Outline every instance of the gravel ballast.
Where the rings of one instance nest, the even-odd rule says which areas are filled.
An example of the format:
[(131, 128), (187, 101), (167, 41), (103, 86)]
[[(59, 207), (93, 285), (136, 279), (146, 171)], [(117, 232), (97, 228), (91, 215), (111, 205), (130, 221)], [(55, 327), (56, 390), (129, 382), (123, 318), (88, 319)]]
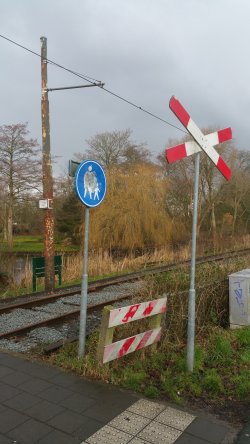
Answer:
[[(0, 333), (5, 333), (18, 328), (54, 317), (75, 310), (80, 307), (81, 294), (61, 298), (52, 303), (28, 309), (18, 308), (9, 313), (0, 315)], [(0, 339), (0, 349), (6, 349), (17, 352), (28, 352), (36, 347), (66, 339), (73, 336), (77, 336), (79, 331), (79, 320), (75, 319), (67, 322), (61, 325), (50, 327), (42, 327), (32, 330), (23, 337), (4, 339)], [(143, 281), (135, 281), (137, 282), (126, 283), (110, 286), (97, 292), (88, 294), (88, 306), (94, 305), (116, 299), (126, 296), (130, 297), (143, 289)], [(92, 331), (98, 328), (101, 314), (98, 310), (88, 315), (86, 330), (87, 335)], [(113, 304), (115, 307), (129, 305), (129, 300), (125, 300)]]

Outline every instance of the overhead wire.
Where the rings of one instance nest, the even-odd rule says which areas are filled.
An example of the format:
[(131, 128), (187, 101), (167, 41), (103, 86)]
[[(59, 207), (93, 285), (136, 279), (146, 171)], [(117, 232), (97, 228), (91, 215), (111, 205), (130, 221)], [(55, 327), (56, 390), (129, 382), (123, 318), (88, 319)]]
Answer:
[[(80, 77), (90, 83), (98, 82), (100, 81), (89, 76), (82, 74), (80, 74), (61, 65), (47, 58), (46, 61), (51, 64), (56, 66), (73, 74)], [(28, 52), (41, 58), (41, 55), (38, 53), (32, 50), (5, 36), (1, 34), (0, 33), (0, 38), (4, 39), (13, 44), (23, 49)]]
[[(136, 104), (130, 100), (104, 87), (102, 83), (99, 86), (97, 82), (101, 83), (101, 81), (87, 75), (79, 73), (68, 68), (50, 59), (46, 58), (47, 62), (74, 75), (103, 90), (109, 94), (126, 103), (135, 108), (156, 119), (182, 132), (187, 133), (185, 130), (173, 124), (159, 116), (148, 110)], [(11, 39), (1, 34), (0, 33), (0, 38), (1, 38), (15, 45), (28, 52), (41, 58), (40, 54)]]

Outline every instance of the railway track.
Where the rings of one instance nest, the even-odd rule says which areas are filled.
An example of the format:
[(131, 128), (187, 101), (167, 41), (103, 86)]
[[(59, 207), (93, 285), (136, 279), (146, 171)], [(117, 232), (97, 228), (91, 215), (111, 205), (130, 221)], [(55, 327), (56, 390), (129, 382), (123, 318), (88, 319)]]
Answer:
[[(36, 329), (69, 323), (78, 318), (80, 311), (80, 287), (76, 286), (69, 289), (57, 291), (50, 295), (41, 294), (37, 296), (29, 295), (10, 304), (5, 304), (0, 307), (0, 327), (4, 322), (5, 317), (9, 315), (10, 319), (10, 327), (3, 330), (0, 328), (0, 349), (2, 341), (11, 339), (18, 342), (20, 337), (23, 337)], [(88, 293), (91, 294), (112, 286), (121, 286), (129, 282), (141, 281), (147, 276), (173, 270), (190, 264), (189, 259), (175, 264), (165, 265), (155, 265), (137, 272), (111, 278), (107, 278), (89, 283)], [(95, 300), (91, 305), (91, 295), (89, 299), (88, 316), (91, 317), (93, 313), (100, 312), (105, 305), (121, 303), (130, 298), (133, 293), (128, 293), (119, 297), (110, 297), (102, 299), (101, 295), (99, 301)], [(250, 249), (244, 249), (221, 254), (208, 256), (197, 259), (197, 264), (200, 264), (217, 261), (222, 261), (232, 257), (245, 255), (250, 253)], [(24, 316), (24, 322), (18, 323), (11, 328), (11, 316), (17, 313), (20, 318)], [(32, 316), (26, 323), (25, 316), (28, 312)], [(59, 306), (61, 300), (64, 307), (62, 311)], [(66, 342), (64, 340), (55, 341), (57, 344)], [(71, 298), (75, 296), (79, 297), (77, 301)], [(41, 311), (44, 315), (40, 320), (40, 316)], [(49, 350), (53, 350), (53, 346), (49, 346)], [(73, 305), (74, 309), (69, 310)]]
[[(6, 348), (13, 351), (25, 351), (39, 344), (41, 337), (41, 342), (57, 342), (58, 335), (67, 338), (74, 335), (78, 330), (79, 326), (78, 318), (80, 313), (80, 295), (79, 291), (74, 295), (62, 295), (59, 297), (40, 298), (37, 305), (34, 301), (27, 301), (11, 306), (1, 307), (0, 314), (0, 348)], [(117, 306), (130, 298), (138, 289), (139, 283), (128, 284), (124, 283), (117, 286), (111, 285), (108, 290), (103, 289), (91, 295), (88, 299), (87, 324), (87, 332), (97, 328), (101, 315), (101, 309), (106, 305), (111, 304)]]
[[(13, 298), (11, 298), (11, 304), (6, 301), (1, 301), (0, 310), (0, 315), (9, 312), (16, 308), (26, 308), (46, 304), (61, 298), (62, 297), (70, 296), (81, 293), (81, 287), (78, 285), (57, 289), (52, 294), (48, 295), (42, 292), (31, 293)], [(159, 265), (159, 263), (150, 263), (149, 269), (147, 266), (143, 269), (139, 271), (113, 277), (100, 279), (93, 282), (89, 282), (88, 287), (88, 293), (91, 293), (109, 286), (119, 284), (125, 282), (131, 282), (145, 277), (149, 275), (157, 274), (173, 270), (185, 266), (189, 266), (190, 262), (190, 259), (176, 263)], [(215, 255), (211, 255), (197, 258), (197, 265), (217, 261), (222, 261), (226, 259), (230, 259), (234, 257), (250, 254), (250, 248), (246, 249), (235, 250)]]

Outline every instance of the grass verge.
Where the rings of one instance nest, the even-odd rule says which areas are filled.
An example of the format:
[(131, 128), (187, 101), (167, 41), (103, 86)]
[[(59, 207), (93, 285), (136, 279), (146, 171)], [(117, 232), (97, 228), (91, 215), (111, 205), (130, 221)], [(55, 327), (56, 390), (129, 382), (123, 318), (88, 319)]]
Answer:
[[(28, 253), (42, 253), (44, 250), (44, 245), (43, 236), (37, 235), (38, 236), (26, 235), (28, 236), (20, 235), (14, 235), (13, 238), (13, 248), (9, 249), (8, 245), (0, 238), (1, 250), (3, 252), (14, 252), (23, 253), (21, 252)], [(60, 242), (55, 242), (55, 247), (54, 245), (56, 251), (79, 251), (79, 247), (75, 246), (70, 246), (64, 245)]]
[(148, 348), (126, 356), (102, 366), (96, 362), (96, 348), (99, 334), (94, 334), (87, 340), (86, 355), (83, 360), (78, 360), (77, 353), (77, 343), (66, 345), (55, 354), (49, 358), (51, 362), (86, 377), (100, 380), (139, 392), (150, 398), (164, 398), (181, 404), (198, 398), (207, 402), (212, 401), (223, 403), (234, 401), (246, 401), (250, 392), (250, 328), (244, 328), (237, 330), (227, 330), (213, 326), (207, 330), (206, 334), (199, 338), (196, 345), (194, 373), (186, 372), (186, 348), (184, 343), (174, 344), (167, 335), (159, 342), (157, 350)]

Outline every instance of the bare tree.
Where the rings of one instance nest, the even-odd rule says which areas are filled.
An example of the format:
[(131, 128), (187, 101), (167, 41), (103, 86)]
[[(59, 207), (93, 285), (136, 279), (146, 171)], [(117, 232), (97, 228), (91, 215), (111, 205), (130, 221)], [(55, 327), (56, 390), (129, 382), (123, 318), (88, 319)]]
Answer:
[(250, 189), (249, 177), (250, 169), (250, 154), (246, 151), (234, 150), (231, 163), (232, 167), (232, 178), (228, 185), (223, 188), (222, 203), (227, 205), (227, 210), (232, 217), (231, 222), (231, 226), (232, 234), (234, 235), (238, 224), (241, 234), (244, 229), (243, 224), (248, 224), (250, 211), (250, 203), (249, 199)]
[(79, 153), (75, 155), (77, 159), (82, 160), (88, 158), (99, 161), (104, 167), (109, 168), (115, 165), (121, 164), (128, 165), (133, 165), (139, 163), (150, 163), (150, 152), (145, 148), (143, 144), (135, 144), (131, 139), (132, 130), (128, 129), (119, 131), (107, 132), (98, 134), (86, 141), (89, 147), (85, 150), (83, 154)]
[[(194, 167), (195, 156), (191, 156), (185, 159), (179, 161), (173, 164), (167, 165), (165, 153), (157, 157), (160, 163), (165, 169), (170, 185), (166, 200), (168, 209), (173, 219), (176, 217), (181, 218), (186, 228), (190, 227), (191, 222), (193, 195)], [(200, 190), (198, 208), (198, 222), (197, 233), (199, 234), (201, 227), (205, 225), (206, 230), (210, 228), (215, 242), (217, 231), (216, 209), (222, 198), (222, 192), (225, 180), (207, 156), (201, 152), (200, 169)], [(223, 144), (217, 148), (222, 155), (224, 160), (230, 165), (233, 165), (234, 154), (236, 149), (230, 141)], [(186, 136), (180, 140), (170, 140), (166, 146), (172, 146), (180, 144), (190, 140), (190, 136)], [(205, 134), (212, 132), (215, 129), (207, 128), (203, 130)]]
[(137, 145), (132, 145), (131, 143), (131, 145), (124, 149), (123, 157), (123, 161), (124, 165), (148, 164), (152, 163), (150, 159), (151, 155), (151, 154), (149, 150), (145, 148), (143, 144)]
[(10, 248), (13, 246), (13, 229), (14, 207), (16, 202), (29, 192), (39, 187), (41, 178), (40, 166), (41, 162), (38, 156), (39, 150), (37, 140), (28, 138), (29, 132), (27, 129), (27, 123), (17, 123), (19, 124), (6, 125), (0, 126), (0, 167), (2, 191), (4, 198), (4, 205), (5, 209), (3, 231), (5, 240)]

